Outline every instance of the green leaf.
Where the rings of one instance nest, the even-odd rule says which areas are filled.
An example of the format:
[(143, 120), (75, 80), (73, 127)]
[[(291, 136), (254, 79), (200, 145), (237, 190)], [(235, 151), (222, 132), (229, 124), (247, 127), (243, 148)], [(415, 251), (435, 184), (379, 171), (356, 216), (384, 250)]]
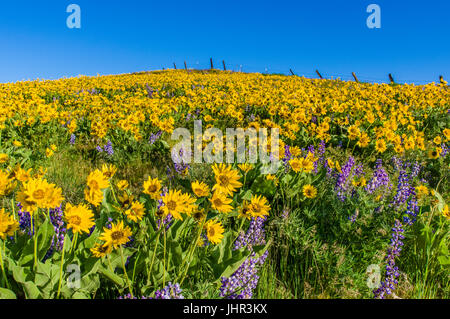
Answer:
[(8, 289), (0, 287), (0, 299), (17, 299), (17, 298), (14, 292)]
[(111, 281), (115, 284), (122, 288), (125, 287), (125, 281), (119, 276), (108, 269), (102, 268), (102, 266), (99, 270), (100, 274)]

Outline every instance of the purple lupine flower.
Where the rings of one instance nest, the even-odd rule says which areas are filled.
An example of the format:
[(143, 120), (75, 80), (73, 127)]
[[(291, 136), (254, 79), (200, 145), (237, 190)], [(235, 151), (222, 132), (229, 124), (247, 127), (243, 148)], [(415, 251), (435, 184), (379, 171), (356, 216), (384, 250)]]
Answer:
[(445, 157), (449, 152), (449, 148), (445, 145), (447, 144), (442, 143), (444, 144), (441, 144), (442, 151), (440, 155), (441, 157)]
[(348, 221), (349, 220), (353, 223), (355, 222), (359, 214), (359, 210), (357, 209), (356, 209), (354, 214), (353, 215), (348, 217)]
[(405, 211), (406, 216), (402, 217), (406, 225), (412, 225), (416, 220), (417, 214), (419, 213), (420, 209), (420, 208), (416, 199), (414, 189), (412, 198), (408, 201), (407, 208), (406, 213)]
[(70, 145), (73, 145), (71, 146), (75, 145), (76, 138), (75, 134), (71, 134), (70, 141), (69, 140)]
[(98, 145), (96, 148), (96, 149), (99, 153), (103, 152), (103, 151), (102, 147)]
[(417, 161), (416, 161), (413, 166), (411, 173), (411, 178), (414, 178), (418, 176), (420, 172), (421, 168), (421, 164)]
[(170, 281), (167, 286), (162, 289), (155, 292), (155, 295), (154, 299), (184, 299), (184, 297), (182, 294), (182, 288), (181, 290), (179, 283), (173, 284)]
[(291, 160), (292, 156), (291, 152), (290, 151), (290, 146), (287, 144), (285, 144), (285, 146), (284, 155), (282, 160), (285, 166), (286, 173), (288, 171), (289, 167), (288, 162)]
[(374, 193), (377, 189), (381, 188), (385, 188), (385, 191), (391, 188), (392, 186), (391, 187), (389, 176), (385, 169), (382, 166), (382, 161), (383, 160), (379, 159), (376, 162), (375, 171), (374, 169), (373, 175), (370, 181), (369, 181), (364, 189), (370, 194)]
[(282, 212), (281, 216), (283, 219), (287, 219), (288, 218), (290, 213), (289, 209), (285, 208)]
[(234, 243), (234, 250), (236, 250), (245, 247), (249, 248), (251, 250), (251, 246), (261, 245), (265, 245), (265, 236), (264, 223), (266, 220), (265, 216), (264, 218), (259, 217), (257, 218), (251, 218), (250, 225), (246, 233), (241, 233)]
[(222, 285), (220, 289), (220, 297), (226, 297), (229, 299), (250, 299), (253, 295), (253, 291), (257, 286), (259, 279), (258, 270), (259, 266), (263, 265), (268, 255), (268, 251), (266, 251), (260, 258), (254, 256), (257, 255), (253, 252), (244, 262), (233, 275), (228, 278), (222, 277), (221, 281)]
[[(263, 265), (268, 255), (268, 250), (263, 255), (259, 257), (257, 257), (254, 251), (251, 254), (237, 270), (229, 277), (222, 277), (221, 280), (220, 296), (230, 299), (248, 299), (252, 297), (253, 291), (257, 286), (259, 279), (258, 273), (259, 267)], [(239, 249), (245, 247), (251, 251), (254, 245), (261, 245), (265, 243), (265, 232), (263, 226), (265, 218), (252, 218), (248, 231), (244, 234), (240, 234), (234, 245), (234, 249)]]
[(107, 143), (104, 147), (105, 152), (110, 156), (111, 156), (115, 153), (114, 152), (111, 141), (109, 139)]
[(387, 261), (385, 277), (384, 281), (382, 281), (380, 287), (373, 291), (375, 298), (380, 299), (384, 299), (386, 295), (390, 295), (393, 291), (398, 282), (399, 273), (398, 268), (395, 264), (395, 258), (400, 255), (402, 249), (404, 236), (403, 234), (404, 230), (402, 224), (396, 219), (392, 232), (391, 244), (387, 252), (386, 261)]
[(31, 216), (29, 212), (24, 211), (22, 206), (20, 202), (16, 204), (19, 209), (18, 211), (19, 221), (19, 227), (23, 232), (28, 234), (29, 236), (33, 236), (34, 232), (34, 229), (31, 229)]
[(404, 169), (404, 165), (403, 160), (396, 156), (393, 156), (392, 158), (392, 162), (395, 170), (398, 171), (402, 169), (403, 167)]
[(159, 131), (155, 134), (152, 133), (149, 139), (149, 142), (151, 145), (155, 143), (157, 139), (160, 139), (158, 138), (162, 135), (162, 131), (161, 130)]
[(63, 212), (60, 206), (54, 209), (50, 209), (49, 213), (51, 222), (54, 228), (55, 233), (52, 238), (51, 245), (49, 249), (44, 257), (43, 262), (52, 256), (54, 251), (61, 251), (63, 246), (66, 232), (66, 228), (64, 227)]
[(401, 209), (402, 205), (408, 200), (413, 193), (415, 188), (411, 186), (409, 182), (409, 177), (406, 171), (405, 170), (401, 170), (398, 178), (397, 191), (396, 195), (395, 195), (390, 207), (394, 207), (397, 209)]
[(346, 197), (346, 195), (350, 189), (351, 185), (352, 169), (355, 163), (354, 159), (351, 155), (345, 164), (341, 169), (342, 173), (339, 173), (336, 183), (335, 187), (336, 193), (338, 197), (341, 201), (345, 201)]

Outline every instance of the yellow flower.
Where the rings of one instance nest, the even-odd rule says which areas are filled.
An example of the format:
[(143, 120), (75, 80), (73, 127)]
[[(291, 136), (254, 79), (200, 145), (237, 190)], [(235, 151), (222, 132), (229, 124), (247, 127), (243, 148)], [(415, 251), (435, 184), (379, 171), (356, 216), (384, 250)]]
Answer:
[(53, 156), (54, 152), (54, 151), (49, 148), (47, 148), (46, 151), (46, 157), (48, 158), (52, 156)]
[(348, 138), (351, 140), (353, 140), (359, 137), (360, 133), (360, 132), (359, 128), (355, 125), (353, 125), (348, 128)]
[(57, 149), (56, 145), (52, 144), (50, 147), (50, 148), (52, 151), (56, 151)]
[(253, 169), (253, 165), (252, 165), (248, 163), (244, 163), (242, 164), (238, 164), (239, 169), (241, 169), (244, 173), (245, 174), (246, 174), (251, 170)]
[(269, 215), (270, 206), (268, 203), (267, 199), (263, 196), (261, 195), (257, 196), (253, 195), (250, 202), (249, 209), (250, 214), (255, 218)]
[(18, 228), (19, 227), (19, 223), (10, 215), (6, 213), (4, 208), (3, 207), (0, 211), (0, 238), (4, 240), (7, 236), (13, 236), (15, 232)]
[(46, 197), (46, 202), (44, 206), (44, 208), (51, 209), (58, 207), (62, 202), (65, 199), (62, 195), (62, 189), (53, 184), (49, 184), (47, 188)]
[(436, 145), (440, 145), (442, 142), (442, 140), (440, 136), (436, 136), (433, 140), (433, 141)]
[(364, 187), (366, 184), (366, 180), (363, 176), (358, 179), (352, 181), (352, 185), (356, 187)]
[(185, 205), (184, 201), (183, 200), (183, 196), (179, 190), (169, 190), (169, 192), (165, 194), (162, 198), (163, 204), (164, 204), (161, 208), (165, 217), (166, 215), (171, 214), (174, 218), (179, 220), (183, 220), (181, 213), (184, 213), (189, 210)]
[(99, 238), (99, 239), (104, 241), (106, 246), (111, 246), (115, 249), (129, 242), (129, 238), (132, 234), (131, 230), (128, 226), (124, 227), (123, 222), (124, 221), (120, 221), (120, 222), (116, 224), (112, 223), (110, 229), (105, 227), (104, 226), (103, 232)]
[(302, 187), (304, 188), (302, 189), (303, 193), (304, 196), (311, 199), (316, 197), (317, 193), (317, 189), (313, 186), (309, 184)]
[(20, 141), (16, 140), (14, 140), (13, 143), (14, 146), (17, 147), (21, 147), (22, 145), (22, 143)]
[(69, 203), (67, 203), (64, 213), (64, 217), (67, 222), (67, 228), (72, 229), (73, 233), (89, 233), (91, 228), (95, 225), (94, 220), (94, 215), (92, 211), (85, 205), (81, 204), (77, 206), (73, 206)]
[(60, 204), (63, 199), (61, 194), (63, 190), (56, 188), (54, 184), (50, 184), (44, 179), (38, 179), (34, 178), (36, 179), (31, 179), (25, 183), (24, 183), (21, 191), (18, 195), (19, 200), (23, 206), (28, 208), (27, 211), (32, 214), (39, 208), (54, 208)]
[(210, 191), (208, 185), (202, 182), (194, 181), (191, 185), (192, 189), (194, 193), (197, 197), (205, 197), (209, 195)]
[(137, 222), (138, 220), (142, 220), (142, 218), (145, 212), (145, 209), (143, 204), (137, 201), (134, 201), (131, 206), (125, 213), (128, 219), (133, 220), (131, 221)]
[(105, 244), (97, 244), (92, 248), (90, 249), (95, 258), (99, 258), (103, 257), (112, 252), (112, 246)]
[(149, 175), (147, 182), (146, 180), (143, 185), (144, 189), (144, 193), (149, 195), (152, 199), (156, 200), (159, 199), (161, 191), (161, 181), (157, 178), (152, 179)]
[(442, 212), (442, 213), (445, 217), (450, 218), (450, 215), (449, 208), (448, 204), (446, 204), (443, 209)]
[(342, 173), (341, 167), (338, 161), (336, 161), (335, 164), (336, 170), (340, 173)]
[(424, 185), (420, 185), (415, 188), (416, 190), (417, 197), (420, 198), (429, 194), (429, 192), (428, 188)]
[(15, 176), (17, 180), (23, 183), (24, 182), (28, 181), (31, 177), (31, 168), (26, 171), (23, 169), (19, 167), (16, 171)]
[(238, 211), (239, 215), (239, 217), (246, 218), (250, 220), (253, 217), (250, 210), (250, 204), (248, 201), (244, 200)]
[(297, 173), (298, 172), (302, 169), (302, 160), (301, 160), (297, 158), (292, 158), (294, 159), (289, 160), (289, 164), (293, 170), (293, 171)]
[(215, 191), (211, 199), (210, 198), (211, 206), (212, 208), (220, 212), (221, 213), (229, 213), (233, 209), (231, 205), (228, 204), (232, 203), (232, 199), (227, 198), (225, 194), (221, 192), (217, 191)]
[(431, 159), (435, 159), (439, 158), (440, 154), (439, 149), (437, 148), (433, 149), (432, 149), (428, 151), (428, 158)]
[(328, 158), (327, 160), (327, 164), (330, 168), (334, 168), (335, 164), (334, 163), (332, 160)]
[(226, 195), (230, 195), (243, 185), (239, 181), (240, 177), (237, 170), (232, 169), (230, 165), (226, 166), (222, 163), (218, 165), (216, 163), (212, 168), (215, 175), (216, 184), (214, 185), (212, 189), (217, 191), (222, 192)]
[(124, 180), (120, 180), (117, 184), (118, 189), (122, 191), (127, 188), (129, 187), (129, 185), (128, 181)]
[(359, 147), (363, 148), (367, 147), (370, 141), (370, 139), (367, 133), (363, 132), (360, 136), (358, 141), (357, 144)]
[(12, 179), (9, 178), (9, 173), (2, 170), (0, 170), (0, 196), (5, 196), (11, 193), (11, 192), (14, 188), (16, 184), (14, 183)]
[(211, 220), (209, 220), (205, 225), (206, 233), (208, 240), (214, 244), (216, 244), (220, 243), (223, 238), (223, 235), (224, 229), (220, 222), (215, 222)]
[(376, 141), (376, 143), (375, 148), (377, 152), (382, 153), (386, 150), (387, 146), (386, 148), (386, 143), (384, 139), (380, 139)]
[(101, 173), (108, 179), (111, 179), (115, 174), (117, 172), (117, 168), (115, 166), (111, 164), (112, 165), (103, 164)]
[(446, 141), (450, 141), (450, 129), (447, 128), (443, 130), (443, 133), (446, 139)]
[(6, 163), (9, 159), (9, 156), (8, 155), (4, 153), (0, 153), (0, 164)]
[(99, 170), (97, 168), (96, 170), (90, 173), (87, 178), (87, 185), (91, 191), (97, 191), (108, 188), (109, 184), (108, 178)]
[(103, 192), (100, 190), (95, 190), (88, 188), (86, 188), (84, 192), (85, 198), (85, 200), (96, 207), (98, 207), (102, 201), (103, 199)]

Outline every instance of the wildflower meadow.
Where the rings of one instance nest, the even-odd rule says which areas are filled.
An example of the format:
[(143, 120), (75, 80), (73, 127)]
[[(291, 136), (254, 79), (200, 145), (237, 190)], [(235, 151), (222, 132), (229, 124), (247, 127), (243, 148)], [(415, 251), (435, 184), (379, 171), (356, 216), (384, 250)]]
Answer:
[[(212, 70), (172, 70), (128, 74), (0, 83), (0, 298), (43, 299), (277, 299), (379, 298), (383, 299), (450, 298), (449, 265), (450, 89), (445, 81), (423, 85), (401, 84), (381, 84), (280, 75)], [(236, 140), (229, 138), (234, 129)]]

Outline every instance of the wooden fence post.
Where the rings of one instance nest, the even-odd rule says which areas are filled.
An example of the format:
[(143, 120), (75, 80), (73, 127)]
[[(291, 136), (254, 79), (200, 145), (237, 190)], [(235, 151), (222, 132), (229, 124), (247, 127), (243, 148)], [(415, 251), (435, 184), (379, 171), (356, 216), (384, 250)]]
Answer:
[(226, 71), (226, 67), (224, 59), (222, 62), (223, 62), (223, 70)]
[(211, 70), (214, 69), (213, 65), (213, 61), (211, 57), (210, 60)]
[(316, 72), (321, 80), (322, 79), (323, 79), (322, 75), (321, 75), (317, 69), (316, 68)]
[(293, 69), (289, 69), (291, 74), (291, 75), (295, 75), (293, 71), (291, 70)]
[(184, 66), (186, 71), (187, 71), (187, 65), (185, 60), (184, 62)]
[(176, 64), (174, 61), (173, 65), (174, 63), (174, 69), (176, 70), (177, 69)]
[(394, 79), (392, 75), (393, 74), (388, 73), (390, 74), (388, 75), (390, 80), (390, 83), (393, 84), (395, 83)]
[(356, 72), (352, 72), (352, 76), (353, 76), (356, 82), (360, 82), (359, 81), (355, 73)]

